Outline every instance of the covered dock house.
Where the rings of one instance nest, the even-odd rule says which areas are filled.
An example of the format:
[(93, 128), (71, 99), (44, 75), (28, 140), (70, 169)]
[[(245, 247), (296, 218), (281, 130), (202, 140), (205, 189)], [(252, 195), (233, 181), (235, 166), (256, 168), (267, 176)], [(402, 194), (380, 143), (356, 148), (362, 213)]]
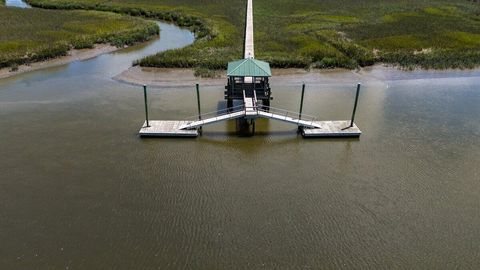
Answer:
[(251, 98), (255, 98), (256, 101), (262, 101), (262, 105), (266, 107), (270, 107), (270, 100), (272, 100), (270, 84), (269, 83), (269, 79), (272, 75), (269, 63), (251, 58), (247, 58), (228, 63), (227, 76), (228, 83), (225, 87), (225, 98), (227, 101), (227, 106), (230, 110), (233, 106), (233, 100), (244, 100), (245, 97)]

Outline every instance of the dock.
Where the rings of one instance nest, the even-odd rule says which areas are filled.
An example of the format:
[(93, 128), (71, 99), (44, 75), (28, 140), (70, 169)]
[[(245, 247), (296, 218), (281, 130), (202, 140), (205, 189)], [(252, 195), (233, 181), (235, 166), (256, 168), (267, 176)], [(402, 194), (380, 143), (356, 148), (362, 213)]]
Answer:
[(142, 137), (196, 137), (200, 134), (197, 129), (180, 129), (184, 126), (189, 123), (186, 121), (162, 120), (164, 121), (149, 121), (149, 123), (145, 122), (141, 129), (140, 128), (139, 135)]
[[(146, 121), (138, 133), (142, 137), (182, 137), (189, 138), (198, 137), (199, 133), (196, 127), (203, 126), (187, 121), (164, 120), (162, 121), (149, 121), (149, 127), (147, 127)], [(301, 135), (306, 138), (324, 137), (351, 138), (359, 138), (362, 132), (354, 123), (353, 127), (349, 127), (350, 121), (345, 120), (343, 121), (314, 121), (312, 125), (319, 126), (315, 128), (307, 128), (305, 127), (301, 129)], [(216, 123), (230, 119), (240, 118), (243, 114), (241, 116), (237, 113), (234, 113), (235, 117), (229, 118), (220, 117), (217, 121), (211, 122), (211, 124)], [(193, 125), (193, 129), (189, 127)]]
[[(215, 116), (199, 120), (181, 121), (176, 120), (150, 121), (148, 127), (146, 121), (139, 132), (141, 137), (196, 137), (199, 135), (198, 128), (209, 125), (225, 121), (243, 118), (248, 119), (254, 119), (263, 118), (275, 120), (291, 124), (298, 126), (303, 137), (359, 137), (361, 133), (360, 129), (355, 124), (348, 120), (336, 121), (317, 121), (313, 116), (302, 115), (301, 119), (296, 112), (288, 111), (271, 107), (266, 108), (261, 106), (253, 105), (246, 107), (251, 104), (246, 102), (244, 107), (238, 109), (239, 111), (219, 113)], [(252, 104), (256, 104), (253, 98), (246, 98), (251, 100)]]
[(301, 131), (302, 137), (331, 137), (346, 138), (348, 137), (353, 138), (360, 137), (361, 133), (362, 133), (360, 129), (354, 124), (350, 128), (350, 121), (344, 120), (346, 121), (319, 121), (313, 122), (319, 126), (319, 128), (305, 128)]
[[(297, 126), (303, 137), (359, 137), (362, 133), (354, 121), (360, 89), (360, 82), (358, 85), (351, 120), (333, 121), (320, 121), (317, 117), (308, 115), (302, 113), (305, 89), (305, 83), (302, 87), (300, 108), (298, 112), (273, 107), (269, 104), (272, 99), (269, 79), (272, 75), (269, 63), (254, 58), (253, 0), (247, 0), (245, 23), (244, 58), (228, 63), (227, 72), (228, 83), (225, 87), (224, 97), (227, 102), (227, 109), (201, 114), (201, 107), (199, 85), (196, 85), (198, 115), (190, 120), (158, 120), (148, 121), (147, 90), (144, 84), (144, 92), (146, 120), (139, 132), (140, 137), (196, 137), (200, 134), (200, 130), (205, 126), (225, 121), (233, 120), (237, 121), (237, 133), (244, 135), (255, 135), (255, 119), (264, 118), (279, 121)], [(237, 106), (233, 106), (235, 100), (242, 104)]]

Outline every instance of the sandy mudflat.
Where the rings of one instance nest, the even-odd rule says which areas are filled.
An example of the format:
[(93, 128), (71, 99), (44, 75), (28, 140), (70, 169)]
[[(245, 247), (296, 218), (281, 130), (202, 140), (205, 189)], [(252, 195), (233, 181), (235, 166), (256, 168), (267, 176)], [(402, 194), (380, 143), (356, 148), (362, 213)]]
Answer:
[(193, 69), (161, 68), (155, 68), (134, 66), (114, 77), (115, 80), (122, 82), (139, 85), (143, 85), (143, 84), (162, 87), (163, 86), (171, 86), (175, 87), (182, 86), (189, 86), (198, 83), (202, 85), (217, 85), (226, 82), (226, 72), (221, 73), (221, 78), (203, 78), (195, 77)]
[[(153, 68), (134, 66), (114, 77), (114, 79), (122, 82), (139, 85), (147, 85), (163, 87), (177, 87), (190, 86), (198, 83), (204, 86), (226, 84), (226, 72), (220, 73), (220, 78), (205, 78), (195, 77), (193, 69), (159, 68)], [(314, 81), (318, 83), (319, 78), (329, 82), (329, 83), (336, 82), (340, 80), (356, 81), (361, 75), (358, 71), (354, 71), (341, 69), (327, 70), (313, 70), (309, 71), (301, 69), (273, 69), (272, 74), (276, 82), (295, 83), (310, 82)]]
[[(315, 83), (316, 84), (338, 84), (375, 81), (382, 82), (389, 80), (443, 78), (474, 77), (480, 77), (480, 68), (468, 70), (424, 70), (404, 71), (397, 68), (380, 64), (375, 65), (356, 70), (338, 69), (315, 69), (311, 70), (299, 69), (272, 69), (272, 75), (276, 83), (287, 84)], [(115, 76), (114, 79), (120, 82), (138, 85), (147, 85), (163, 87), (181, 87), (193, 85), (197, 83), (204, 86), (215, 85), (226, 85), (226, 71), (220, 72), (218, 78), (206, 78), (194, 77), (194, 69), (170, 68), (155, 68), (134, 66)], [(106, 44), (96, 44), (93, 49), (70, 50), (67, 56), (60, 57), (46, 61), (19, 66), (17, 71), (11, 72), (9, 68), (0, 69), (0, 79), (17, 75), (26, 72), (52, 67), (59, 66), (72, 62), (85, 60), (93, 58), (102, 54), (108, 53), (122, 49)]]
[(95, 57), (99, 55), (115, 51), (121, 48), (105, 44), (97, 44), (91, 49), (83, 49), (77, 50), (73, 49), (69, 51), (67, 55), (49, 60), (40, 62), (32, 63), (28, 65), (23, 65), (19, 66), (17, 71), (12, 72), (10, 68), (6, 68), (0, 69), (0, 78), (4, 78), (14, 76), (23, 73), (36, 70), (63, 65), (71, 62), (85, 60)]
[[(356, 70), (336, 69), (319, 70), (319, 69), (308, 70), (300, 69), (272, 69), (272, 77), (271, 82), (276, 84), (287, 85), (294, 87), (300, 87), (302, 83), (308, 85), (351, 85), (354, 89), (357, 83), (368, 84), (377, 84), (388, 85), (390, 81), (440, 79), (447, 80), (472, 77), (480, 77), (480, 69), (462, 70), (422, 70), (406, 71), (393, 67), (380, 64)], [(203, 86), (223, 86), (227, 84), (226, 75), (225, 71), (219, 74), (220, 78), (203, 78), (195, 77), (193, 69), (155, 68), (149, 68), (134, 66), (112, 78), (120, 82), (138, 85), (147, 85), (161, 87), (190, 87), (197, 83)]]

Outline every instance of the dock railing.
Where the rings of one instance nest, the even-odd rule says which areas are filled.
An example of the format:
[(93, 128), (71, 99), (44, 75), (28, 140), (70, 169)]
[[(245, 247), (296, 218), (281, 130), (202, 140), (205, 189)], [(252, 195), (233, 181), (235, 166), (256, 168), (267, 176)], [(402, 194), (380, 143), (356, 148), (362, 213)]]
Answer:
[[(244, 111), (244, 107), (243, 103), (242, 105), (238, 105), (230, 108), (220, 109), (220, 110), (208, 112), (200, 115), (203, 120), (207, 119), (216, 118), (230, 114), (242, 111)], [(187, 121), (191, 122), (198, 121), (199, 115), (195, 115), (193, 116), (187, 117), (186, 120)]]
[(301, 120), (298, 116), (300, 115), (299, 114), (298, 112), (291, 111), (270, 106), (258, 105), (257, 106), (257, 110), (266, 114), (271, 114), (273, 119), (274, 118), (279, 120), (283, 120), (292, 123), (297, 123), (300, 127), (304, 124), (309, 124), (310, 126), (314, 126), (315, 121), (319, 121), (318, 117), (313, 116), (309, 115), (303, 114)]

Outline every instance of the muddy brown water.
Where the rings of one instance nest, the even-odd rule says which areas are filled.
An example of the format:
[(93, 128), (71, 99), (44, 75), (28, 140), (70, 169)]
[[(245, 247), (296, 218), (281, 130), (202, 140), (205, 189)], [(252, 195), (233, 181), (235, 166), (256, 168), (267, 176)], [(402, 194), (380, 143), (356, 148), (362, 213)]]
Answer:
[[(328, 120), (350, 118), (356, 82), (361, 81), (363, 85), (356, 122), (364, 132), (360, 139), (302, 139), (291, 125), (271, 121), (258, 121), (256, 137), (243, 138), (234, 135), (235, 121), (206, 127), (201, 138), (193, 139), (140, 139), (136, 134), (144, 120), (143, 97), (141, 87), (117, 82), (111, 78), (128, 68), (134, 59), (162, 50), (185, 46), (194, 40), (191, 32), (161, 23), (162, 38), (149, 44), (54, 68), (47, 69), (0, 80), (0, 269), (405, 269), (478, 269), (480, 262), (480, 71), (406, 72), (378, 67), (360, 72), (327, 72), (304, 78), (272, 79), (273, 106), (298, 111), (302, 79), (307, 82), (304, 112)], [(180, 119), (196, 114), (195, 87), (150, 88), (150, 114), (152, 119)], [(224, 108), (222, 84), (201, 88), (202, 110), (206, 112)]]

